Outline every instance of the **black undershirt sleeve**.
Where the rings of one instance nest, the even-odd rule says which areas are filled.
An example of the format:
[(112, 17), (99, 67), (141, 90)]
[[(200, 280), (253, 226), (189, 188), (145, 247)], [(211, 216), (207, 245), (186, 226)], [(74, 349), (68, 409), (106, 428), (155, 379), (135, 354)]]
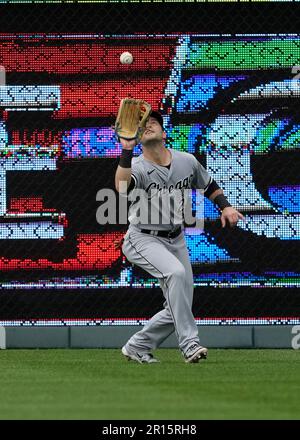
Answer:
[[(215, 197), (213, 201), (215, 205), (216, 205), (220, 208), (221, 212), (224, 208), (228, 207), (231, 207), (231, 205), (228, 201), (224, 194), (219, 194), (219, 195)], [(219, 185), (213, 179), (212, 181), (205, 190), (204, 193), (205, 197), (209, 198), (216, 190), (220, 189)]]
[(204, 193), (205, 197), (209, 198), (216, 190), (221, 189), (215, 180), (212, 180), (212, 181), (205, 190)]

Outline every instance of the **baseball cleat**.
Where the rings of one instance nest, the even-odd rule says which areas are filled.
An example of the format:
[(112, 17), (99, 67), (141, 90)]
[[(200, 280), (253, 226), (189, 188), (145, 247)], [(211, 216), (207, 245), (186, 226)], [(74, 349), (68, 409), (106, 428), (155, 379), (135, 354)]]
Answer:
[(188, 349), (184, 356), (185, 358), (185, 362), (188, 363), (197, 363), (202, 359), (206, 359), (208, 351), (207, 348), (201, 346), (197, 344), (194, 344)]
[(141, 364), (146, 363), (159, 363), (160, 361), (154, 357), (151, 353), (139, 353), (135, 351), (128, 350), (125, 345), (124, 347), (123, 345), (121, 352), (122, 350), (122, 354), (126, 357), (128, 361), (132, 360), (137, 362)]

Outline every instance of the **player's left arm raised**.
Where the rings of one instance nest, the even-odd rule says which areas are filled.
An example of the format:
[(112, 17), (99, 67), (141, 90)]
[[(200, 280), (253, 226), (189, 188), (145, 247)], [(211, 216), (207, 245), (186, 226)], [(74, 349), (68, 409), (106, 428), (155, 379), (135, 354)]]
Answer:
[(240, 219), (241, 220), (245, 221), (244, 216), (237, 210), (231, 206), (224, 194), (223, 191), (213, 179), (205, 192), (205, 196), (207, 197), (220, 208), (221, 212), (221, 220), (222, 228), (224, 228), (228, 223), (230, 227), (235, 227)]

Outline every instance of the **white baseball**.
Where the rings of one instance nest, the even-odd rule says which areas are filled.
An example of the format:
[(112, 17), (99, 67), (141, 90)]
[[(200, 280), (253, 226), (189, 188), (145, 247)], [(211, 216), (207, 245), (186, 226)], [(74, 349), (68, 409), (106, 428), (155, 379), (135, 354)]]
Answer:
[(120, 62), (123, 64), (131, 64), (133, 61), (133, 57), (131, 53), (129, 52), (123, 52), (120, 57)]

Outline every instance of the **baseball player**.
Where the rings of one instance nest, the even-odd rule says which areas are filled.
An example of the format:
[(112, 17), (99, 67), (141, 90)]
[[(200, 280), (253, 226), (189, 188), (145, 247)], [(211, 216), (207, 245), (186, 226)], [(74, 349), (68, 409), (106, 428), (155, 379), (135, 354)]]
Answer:
[[(159, 362), (152, 353), (169, 335), (175, 331), (179, 347), (186, 362), (195, 363), (207, 357), (207, 348), (201, 346), (196, 323), (192, 313), (193, 291), (193, 274), (183, 232), (183, 224), (178, 224), (170, 215), (170, 221), (152, 223), (144, 220), (139, 222), (139, 215), (132, 202), (129, 212), (129, 227), (124, 239), (122, 249), (124, 254), (130, 262), (142, 268), (158, 279), (165, 299), (164, 308), (150, 319), (143, 329), (132, 336), (122, 348), (122, 352), (128, 359), (143, 363), (150, 363)], [(123, 192), (121, 182), (126, 182), (127, 188), (126, 193), (130, 195), (133, 189), (143, 189), (150, 200), (154, 191), (160, 194), (164, 191), (170, 194), (176, 189), (200, 188), (204, 190), (204, 195), (214, 202), (221, 210), (221, 223), (224, 228), (227, 223), (232, 227), (236, 225), (239, 219), (243, 219), (242, 214), (232, 207), (224, 195), (222, 190), (205, 169), (192, 154), (170, 149), (165, 147), (166, 134), (163, 125), (163, 119), (160, 113), (152, 111), (141, 138), (143, 154), (136, 158), (132, 158), (136, 140), (126, 140), (121, 138), (122, 151), (115, 177), (116, 191)]]

